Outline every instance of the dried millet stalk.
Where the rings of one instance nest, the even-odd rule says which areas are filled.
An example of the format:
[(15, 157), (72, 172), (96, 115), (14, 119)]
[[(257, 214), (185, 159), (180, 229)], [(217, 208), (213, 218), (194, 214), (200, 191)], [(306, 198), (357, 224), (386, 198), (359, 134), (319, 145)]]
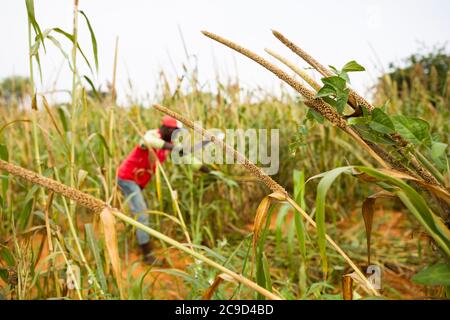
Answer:
[(213, 135), (207, 132), (207, 131), (190, 120), (175, 112), (167, 108), (157, 104), (152, 107), (178, 120), (184, 124), (188, 127), (196, 131), (215, 144), (222, 148), (226, 153), (230, 154), (242, 165), (254, 175), (262, 181), (268, 188), (274, 192), (281, 192), (282, 194), (287, 195), (287, 191), (281, 186), (276, 182), (261, 169), (251, 162), (243, 155), (225, 143), (218, 139)]
[(317, 91), (321, 89), (321, 85), (314, 80), (308, 73), (299, 68), (290, 61), (286, 59), (277, 53), (269, 49), (265, 49), (266, 52), (270, 55), (284, 64), (288, 67), (298, 75), (314, 89)]
[(321, 99), (315, 97), (315, 92), (307, 88), (301, 83), (276, 66), (255, 53), (239, 45), (217, 35), (206, 31), (202, 31), (203, 34), (208, 37), (227, 46), (251, 59), (273, 73), (282, 80), (288, 84), (305, 98), (313, 109), (321, 114), (334, 125), (344, 130), (347, 126), (346, 120), (333, 108), (326, 103)]
[(106, 203), (90, 195), (73, 188), (67, 186), (57, 181), (50, 179), (39, 174), (2, 160), (0, 160), (0, 170), (3, 170), (15, 176), (19, 177), (32, 183), (37, 184), (77, 202), (78, 204), (91, 210), (96, 213), (101, 212), (107, 205)]
[[(280, 33), (278, 31), (272, 30), (272, 32), (277, 39), (279, 40), (295, 53), (299, 56), (314, 68), (324, 76), (329, 77), (334, 75), (333, 72), (328, 69), (321, 64), (310, 55)], [(349, 88), (350, 92), (349, 98), (349, 102), (353, 108), (357, 109), (358, 105), (361, 105), (365, 107), (370, 111), (374, 109), (374, 108), (370, 103), (357, 93), (353, 89)]]
[[(346, 120), (332, 107), (323, 100), (315, 97), (315, 92), (309, 89), (282, 70), (269, 62), (260, 56), (241, 46), (219, 36), (206, 31), (202, 31), (203, 34), (212, 39), (227, 46), (251, 59), (273, 73), (282, 80), (289, 84), (293, 88), (300, 93), (306, 98), (305, 104), (323, 116), (334, 125), (353, 135), (357, 134), (347, 125)], [(357, 142), (361, 144), (383, 167), (387, 167), (385, 161), (369, 147), (367, 145), (360, 137)]]
[[(313, 67), (318, 71), (325, 77), (334, 76), (333, 72), (328, 69), (306, 52), (279, 32), (272, 29), (273, 35), (290, 49)], [(429, 183), (436, 185), (440, 185), (437, 179), (425, 168), (420, 164), (413, 155), (409, 160), (412, 167), (423, 180)], [(359, 104), (367, 108), (369, 112), (373, 110), (374, 106), (372, 105), (354, 90), (349, 88), (350, 92), (349, 99), (349, 103), (356, 111)], [(396, 142), (397, 146), (402, 147), (408, 144), (399, 134), (394, 134), (390, 136)]]

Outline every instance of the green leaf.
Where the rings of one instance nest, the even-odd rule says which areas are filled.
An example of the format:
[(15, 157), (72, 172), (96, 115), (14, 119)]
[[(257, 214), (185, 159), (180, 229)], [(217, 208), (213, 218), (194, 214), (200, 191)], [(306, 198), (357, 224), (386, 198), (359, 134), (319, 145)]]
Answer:
[(447, 144), (439, 142), (432, 142), (431, 155), (433, 159), (436, 159), (440, 157), (445, 153), (447, 146)]
[(411, 118), (401, 115), (397, 115), (392, 117), (391, 118), (395, 126), (396, 131), (405, 139), (410, 142), (417, 145), (428, 142), (430, 138), (429, 130), (430, 128), (429, 124), (425, 121), (421, 119), (417, 118)]
[(263, 251), (262, 255), (263, 259), (262, 260), (265, 278), (265, 289), (272, 291), (272, 285), (270, 269), (269, 265), (268, 260), (265, 253)]
[(349, 95), (349, 91), (348, 89), (344, 89), (343, 91), (338, 92), (338, 94), (336, 100), (336, 108), (339, 113), (342, 114), (345, 107), (348, 101)]
[[(69, 39), (73, 44), (75, 39), (74, 39), (73, 35), (59, 28), (53, 28), (53, 32), (54, 31), (64, 36), (68, 39)], [(92, 74), (93, 72), (91, 65), (89, 61), (82, 50), (78, 42), (77, 44), (77, 48), (80, 53), (82, 56), (91, 72)]]
[(374, 130), (369, 126), (365, 124), (364, 124), (362, 120), (361, 123), (354, 123), (355, 126), (358, 131), (364, 139), (375, 143), (379, 143), (383, 144), (392, 145), (396, 143), (389, 137)]
[(369, 120), (367, 118), (361, 117), (354, 117), (347, 119), (348, 124), (353, 125), (368, 125)]
[(61, 106), (57, 108), (57, 111), (61, 122), (65, 132), (68, 132), (68, 122), (67, 117), (68, 119), (68, 114), (69, 114), (66, 108), (62, 106)]
[(445, 252), (450, 257), (450, 232), (449, 230), (442, 221), (430, 208), (422, 196), (415, 190), (405, 182), (395, 176), (391, 173), (378, 170), (371, 168), (359, 166), (355, 166), (354, 168), (382, 181), (396, 187), (395, 189), (382, 187), (398, 196), (403, 203), (428, 232), (428, 233)]
[(332, 86), (328, 85), (325, 85), (317, 92), (316, 96), (317, 98), (328, 97), (326, 96), (336, 95), (336, 91)]
[(0, 159), (6, 161), (8, 161), (9, 156), (8, 155), (8, 151), (6, 145), (2, 144), (0, 144)]
[(27, 227), (30, 217), (33, 206), (33, 201), (31, 200), (27, 202), (21, 213), (19, 217), (19, 221), (18, 225), (20, 229), (20, 230), (24, 230)]
[(100, 99), (100, 97), (92, 81), (88, 76), (85, 75), (83, 76), (86, 81), (87, 81), (90, 86), (93, 93), (97, 99)]
[(372, 119), (370, 123), (369, 122), (369, 127), (378, 132), (386, 134), (391, 134), (395, 132), (395, 127), (393, 123), (387, 114), (383, 112), (380, 108), (375, 108), (372, 112)]
[(94, 257), (95, 262), (97, 267), (97, 274), (98, 278), (103, 290), (106, 291), (107, 289), (107, 284), (102, 261), (100, 254), (100, 249), (98, 245), (98, 241), (95, 238), (94, 233), (95, 235), (94, 229), (92, 224), (85, 224), (86, 238), (90, 249)]
[(87, 16), (84, 12), (80, 10), (79, 12), (82, 14), (85, 19), (90, 33), (93, 50), (95, 64), (97, 72), (98, 72), (98, 56), (97, 41), (93, 29)]
[(34, 5), (34, 0), (26, 0), (25, 3), (26, 1), (27, 14), (29, 23), (31, 24), (36, 34), (41, 40), (43, 44), (44, 49), (45, 51), (45, 46), (43, 42), (43, 36), (39, 25), (36, 20), (35, 16)]
[(7, 266), (14, 266), (16, 261), (14, 256), (9, 248), (5, 246), (6, 247), (1, 248), (0, 251), (0, 256)]
[(355, 72), (366, 71), (364, 70), (366, 69), (355, 61), (353, 60), (347, 63), (346, 63), (342, 69), (342, 71), (349, 72)]
[(341, 78), (343, 77), (336, 76), (332, 76), (330, 77), (326, 77), (321, 79), (324, 84), (327, 85), (331, 86), (333, 88), (337, 91), (341, 91), (345, 89), (346, 83), (345, 79)]
[(275, 229), (276, 243), (278, 248), (281, 249), (283, 233), (283, 229), (282, 228), (285, 221), (284, 221), (290, 207), (286, 205), (282, 207), (281, 206), (280, 210), (277, 215), (276, 222), (276, 231)]
[[(295, 201), (299, 204), (302, 209), (306, 210), (306, 205), (304, 196), (305, 194), (305, 175), (303, 171), (294, 170), (293, 175), (294, 191), (294, 195)], [(297, 238), (299, 243), (299, 250), (301, 255), (303, 259), (306, 259), (306, 233), (303, 221), (303, 218), (299, 214), (295, 213), (294, 218)]]
[(450, 264), (442, 263), (427, 267), (416, 274), (412, 278), (413, 282), (420, 284), (427, 285), (439, 285), (450, 286)]
[(334, 98), (328, 97), (323, 97), (322, 99), (331, 106), (334, 106), (332, 107), (337, 108), (337, 105), (336, 100), (332, 99)]
[(324, 117), (320, 114), (314, 110), (309, 108), (306, 116), (308, 120), (316, 120), (318, 123), (323, 124), (324, 122)]
[(336, 178), (341, 174), (345, 172), (351, 172), (351, 167), (341, 167), (329, 171), (311, 178), (309, 180), (314, 179), (312, 178), (322, 177), (319, 183), (317, 188), (316, 203), (316, 216), (315, 218), (317, 226), (318, 245), (322, 262), (322, 269), (324, 274), (326, 274), (328, 270), (328, 267), (326, 251), (326, 233), (325, 216), (325, 212), (326, 196), (329, 189)]
[(336, 75), (339, 74), (339, 70), (334, 66), (333, 65), (329, 65), (329, 67), (333, 70)]
[(71, 64), (71, 61), (68, 54), (66, 53), (62, 47), (61, 43), (55, 38), (52, 36), (50, 35), (46, 37), (59, 49), (61, 53), (67, 61), (69, 65), (70, 70), (73, 71), (73, 68)]
[(338, 75), (348, 83), (350, 83), (350, 79), (347, 72), (343, 71), (340, 71)]

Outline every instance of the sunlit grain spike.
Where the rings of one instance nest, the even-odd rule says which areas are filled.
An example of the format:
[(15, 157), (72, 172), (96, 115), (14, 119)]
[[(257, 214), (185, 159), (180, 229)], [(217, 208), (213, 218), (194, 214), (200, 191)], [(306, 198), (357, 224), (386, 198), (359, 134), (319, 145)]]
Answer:
[(296, 66), (290, 61), (270, 49), (265, 48), (265, 51), (272, 56), (284, 64), (288, 67), (298, 75), (314, 89), (317, 91), (321, 88), (320, 84), (315, 81), (309, 74)]
[[(314, 68), (325, 77), (329, 77), (335, 74), (330, 70), (324, 66), (309, 54), (294, 43), (288, 39), (278, 31), (272, 30), (273, 35), (291, 50), (305, 61)], [(370, 111), (374, 108), (371, 104), (353, 90), (350, 87), (350, 92), (349, 103), (354, 109), (358, 109), (358, 105), (362, 105)]]
[(274, 74), (289, 85), (303, 96), (315, 110), (323, 116), (334, 125), (339, 127), (344, 130), (347, 126), (346, 120), (332, 107), (320, 99), (315, 98), (315, 92), (309, 89), (301, 83), (276, 66), (255, 53), (233, 42), (207, 31), (201, 31), (204, 35), (240, 53), (256, 62)]

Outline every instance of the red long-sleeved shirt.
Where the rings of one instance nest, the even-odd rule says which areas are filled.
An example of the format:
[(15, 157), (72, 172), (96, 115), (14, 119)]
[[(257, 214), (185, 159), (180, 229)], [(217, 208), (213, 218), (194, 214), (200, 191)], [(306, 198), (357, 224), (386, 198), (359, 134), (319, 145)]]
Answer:
[[(132, 151), (122, 162), (119, 167), (118, 172), (118, 178), (125, 180), (131, 180), (135, 182), (143, 189), (148, 183), (151, 179), (155, 171), (156, 167), (156, 163), (151, 163), (149, 155), (150, 151), (149, 149), (140, 146), (136, 146)], [(166, 160), (170, 150), (161, 149), (157, 149), (152, 148), (161, 164)]]

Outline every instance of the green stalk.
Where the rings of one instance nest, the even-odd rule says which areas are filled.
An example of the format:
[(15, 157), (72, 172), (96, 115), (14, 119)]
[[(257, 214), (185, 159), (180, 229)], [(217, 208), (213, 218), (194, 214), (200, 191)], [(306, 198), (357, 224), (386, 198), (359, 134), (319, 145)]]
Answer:
[(77, 101), (77, 66), (76, 62), (77, 56), (78, 32), (78, 0), (74, 0), (73, 21), (73, 35), (72, 58), (73, 73), (72, 82), (72, 90), (71, 95), (72, 99), (71, 112), (71, 125), (70, 132), (71, 136), (70, 155), (70, 186), (74, 187), (75, 185), (74, 173), (75, 159), (75, 142), (76, 122), (75, 113), (76, 115)]
[[(35, 161), (38, 173), (42, 174), (41, 164), (39, 150), (39, 141), (37, 135), (37, 110), (32, 110), (31, 112), (32, 122), (32, 126), (33, 144)], [(34, 99), (35, 95), (34, 71), (33, 68), (33, 58), (31, 54), (32, 50), (32, 26), (30, 21), (28, 19), (28, 39), (29, 59), (29, 63), (30, 83), (32, 95), (30, 99)], [(44, 197), (43, 189), (41, 189), (41, 196)]]
[(417, 150), (414, 150), (414, 152), (418, 159), (432, 174), (442, 185), (443, 186), (445, 186), (445, 180), (443, 176), (439, 171), (422, 153)]
[(435, 240), (448, 256), (450, 256), (450, 249), (448, 245), (441, 237), (437, 236), (435, 231), (431, 229), (429, 224), (424, 220), (422, 216), (418, 211), (417, 209), (407, 196), (404, 191), (400, 190), (394, 192), (403, 203), (413, 214), (420, 223), (427, 231), (430, 236)]

